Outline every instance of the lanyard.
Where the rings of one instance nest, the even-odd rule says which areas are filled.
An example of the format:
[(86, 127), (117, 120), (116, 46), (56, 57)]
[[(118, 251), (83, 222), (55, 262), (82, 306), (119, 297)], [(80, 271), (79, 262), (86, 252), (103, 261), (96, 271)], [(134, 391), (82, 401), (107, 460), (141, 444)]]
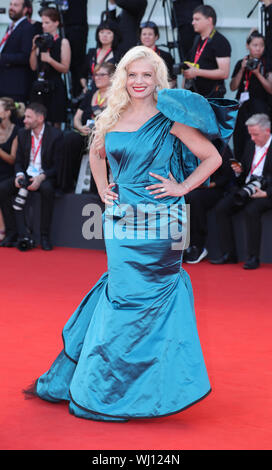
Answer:
[[(112, 49), (113, 48), (109, 48), (103, 58), (103, 62), (104, 62), (107, 56), (111, 53)], [(97, 51), (96, 56), (96, 63), (98, 63), (98, 60), (97, 60), (100, 53), (101, 53), (102, 49), (101, 48)], [(91, 68), (92, 74), (94, 73), (94, 69), (96, 65), (95, 63), (92, 63)]]
[(8, 30), (2, 40), (0, 44), (0, 47), (5, 43), (13, 31), (14, 27), (14, 25), (12, 25)]
[(257, 163), (253, 166), (254, 159), (256, 154), (256, 149), (255, 151), (253, 159), (251, 168), (250, 173), (251, 175), (260, 164), (267, 154), (268, 150), (268, 148), (267, 148), (262, 156)]
[(199, 60), (206, 46), (209, 39), (212, 39), (216, 31), (214, 28), (209, 37), (207, 37), (203, 44), (201, 48), (200, 47), (200, 42), (198, 45), (195, 55), (194, 63), (196, 64)]
[(101, 107), (104, 102), (106, 98), (107, 97), (101, 98), (101, 95), (99, 90), (97, 96), (96, 100), (96, 104), (97, 104)]
[(33, 135), (32, 137), (32, 148), (33, 164), (34, 164), (36, 159), (42, 143), (43, 135), (40, 139), (36, 148), (35, 150), (35, 140)]
[(245, 77), (245, 82), (246, 80), (245, 87), (245, 91), (248, 91), (249, 87), (252, 74), (252, 71), (250, 71), (246, 70)]

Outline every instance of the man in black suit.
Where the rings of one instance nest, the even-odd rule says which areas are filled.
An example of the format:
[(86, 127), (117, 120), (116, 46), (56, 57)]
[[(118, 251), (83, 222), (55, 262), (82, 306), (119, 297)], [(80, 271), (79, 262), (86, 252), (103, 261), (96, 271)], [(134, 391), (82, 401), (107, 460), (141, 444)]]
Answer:
[[(118, 55), (121, 56), (125, 54), (129, 49), (137, 45), (139, 38), (139, 30), (141, 19), (143, 18), (147, 5), (147, 0), (109, 0), (109, 18), (117, 21), (118, 25), (122, 38), (122, 39), (118, 47)], [(118, 17), (116, 15), (116, 6), (121, 7), (122, 11)]]
[(12, 21), (8, 29), (0, 43), (0, 96), (7, 96), (12, 98), (16, 101), (20, 101), (26, 103), (29, 95), (31, 84), (32, 76), (29, 64), (30, 53), (32, 48), (33, 28), (26, 16), (27, 12), (28, 1), (24, 0), (11, 0), (9, 10), (9, 16)]
[[(0, 187), (0, 204), (5, 203), (6, 207), (9, 207), (9, 216), (5, 223), (7, 227), (7, 236), (2, 242), (0, 246), (16, 246), (21, 249), (27, 249), (33, 247), (33, 242), (29, 236), (25, 223), (24, 212), (24, 204), (28, 195), (24, 190), (23, 180), (26, 181), (26, 188), (28, 192), (34, 191), (39, 191), (41, 198), (41, 218), (40, 222), (41, 242), (42, 249), (51, 251), (52, 247), (50, 240), (50, 230), (53, 211), (57, 169), (62, 147), (62, 137), (63, 135), (61, 131), (45, 122), (46, 114), (46, 109), (42, 104), (32, 103), (26, 109), (24, 122), (25, 128), (20, 130), (18, 134), (18, 146), (15, 164), (15, 182), (13, 177)], [(12, 200), (17, 194), (17, 197), (12, 209)], [(20, 198), (18, 201), (18, 189), (20, 192)]]
[[(265, 114), (256, 114), (248, 119), (246, 123), (251, 139), (247, 144), (243, 155), (240, 162), (233, 162), (232, 167), (236, 176), (236, 183), (228, 194), (216, 205), (216, 217), (219, 230), (220, 243), (223, 256), (216, 260), (210, 260), (214, 264), (221, 264), (237, 262), (235, 243), (232, 224), (232, 215), (242, 210), (245, 216), (246, 226), (247, 250), (248, 257), (244, 267), (246, 269), (255, 269), (259, 267), (259, 258), (261, 238), (261, 217), (264, 212), (272, 208), (272, 147), (271, 124), (269, 117)], [(253, 187), (251, 192), (245, 191), (244, 188), (249, 183), (252, 178), (265, 179), (265, 184), (261, 186), (257, 185)]]

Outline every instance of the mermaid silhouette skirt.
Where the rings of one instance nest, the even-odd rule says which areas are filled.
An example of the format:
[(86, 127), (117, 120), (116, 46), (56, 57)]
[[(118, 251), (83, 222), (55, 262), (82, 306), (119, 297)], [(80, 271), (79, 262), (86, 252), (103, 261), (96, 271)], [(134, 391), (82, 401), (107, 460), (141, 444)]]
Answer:
[[(170, 133), (174, 122), (160, 111), (135, 132), (109, 132), (106, 136), (106, 150), (115, 183), (114, 191), (119, 195), (113, 207), (107, 207), (103, 216), (104, 230), (108, 263), (108, 269), (82, 301), (63, 329), (63, 349), (50, 368), (36, 382), (36, 393), (40, 398), (53, 402), (64, 400), (69, 401), (69, 411), (76, 416), (94, 420), (120, 422), (130, 419), (159, 417), (173, 414), (185, 409), (205, 397), (211, 390), (210, 384), (198, 335), (192, 287), (189, 275), (182, 269), (182, 253), (187, 221), (183, 198), (164, 197), (156, 200), (145, 187), (158, 182), (149, 172), (168, 177), (170, 171), (178, 181), (185, 179), (184, 152), (178, 140)], [(218, 125), (212, 109), (201, 96), (195, 114), (195, 127), (214, 136), (218, 134)], [(186, 92), (179, 95), (179, 122), (186, 122), (188, 113), (180, 108), (180, 102), (188, 104), (193, 94)], [(166, 104), (169, 98), (168, 94), (159, 98), (158, 107)], [(177, 224), (173, 234), (170, 229), (173, 221)], [(171, 89), (170, 102), (175, 97)]]

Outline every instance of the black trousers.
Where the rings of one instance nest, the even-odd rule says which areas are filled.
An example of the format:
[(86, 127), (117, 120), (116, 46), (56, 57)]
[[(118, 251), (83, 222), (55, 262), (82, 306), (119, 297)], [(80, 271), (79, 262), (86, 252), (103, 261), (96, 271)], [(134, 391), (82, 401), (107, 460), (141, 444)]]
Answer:
[(246, 233), (247, 253), (248, 257), (255, 256), (258, 258), (260, 253), (261, 237), (262, 226), (261, 223), (261, 217), (264, 212), (272, 208), (272, 198), (262, 198), (254, 199), (250, 198), (244, 207), (238, 207), (235, 205), (234, 194), (238, 187), (235, 187), (229, 194), (219, 201), (216, 207), (216, 218), (219, 231), (219, 236), (221, 248), (223, 254), (228, 253), (232, 255), (236, 254), (235, 240), (233, 226), (232, 216), (238, 212), (242, 211), (245, 217), (246, 229)]
[[(15, 211), (12, 206), (14, 199), (18, 192), (18, 188), (15, 187), (14, 178), (11, 178), (0, 183), (0, 206), (3, 213), (7, 234), (12, 233), (17, 233), (21, 236), (25, 236), (27, 233), (27, 228), (25, 222), (25, 211)], [(51, 226), (54, 205), (55, 183), (53, 179), (48, 178), (42, 182), (38, 191), (41, 197), (41, 206), (40, 231), (42, 235), (49, 235)]]
[(185, 196), (186, 204), (190, 205), (190, 246), (196, 246), (201, 249), (205, 246), (205, 243), (207, 235), (207, 214), (209, 210), (213, 208), (223, 195), (223, 188), (207, 188), (198, 188), (192, 191)]

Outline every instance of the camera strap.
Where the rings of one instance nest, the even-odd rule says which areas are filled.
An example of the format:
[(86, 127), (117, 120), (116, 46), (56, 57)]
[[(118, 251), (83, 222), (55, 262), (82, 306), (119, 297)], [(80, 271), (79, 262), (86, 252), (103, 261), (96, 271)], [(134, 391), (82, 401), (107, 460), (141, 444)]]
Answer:
[(266, 156), (268, 151), (269, 147), (268, 147), (263, 154), (259, 160), (255, 165), (253, 164), (255, 157), (256, 153), (256, 149), (255, 151), (253, 159), (251, 168), (250, 173), (251, 176), (255, 170), (260, 164)]
[(209, 37), (206, 38), (201, 48), (200, 45), (200, 41), (199, 41), (195, 55), (194, 62), (196, 65), (199, 60), (208, 42), (209, 41), (211, 40), (216, 32), (216, 31), (214, 28), (213, 30), (209, 36)]
[[(92, 75), (94, 72), (95, 67), (98, 63), (98, 58), (102, 50), (102, 48), (101, 48), (97, 50), (96, 55), (96, 63), (92, 63), (91, 69), (92, 71)], [(112, 52), (112, 48), (109, 48), (103, 58), (101, 62), (101, 63), (106, 61), (105, 60), (110, 54)]]

